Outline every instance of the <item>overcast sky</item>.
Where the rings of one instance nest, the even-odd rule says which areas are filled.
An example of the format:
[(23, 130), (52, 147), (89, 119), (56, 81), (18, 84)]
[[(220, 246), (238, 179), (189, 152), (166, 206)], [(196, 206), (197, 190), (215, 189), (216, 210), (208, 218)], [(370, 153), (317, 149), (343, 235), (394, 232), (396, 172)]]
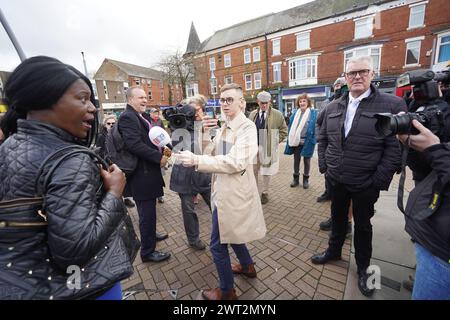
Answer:
[[(224, 1), (208, 0), (161, 0), (129, 0), (125, 1), (111, 0), (0, 0), (0, 6), (24, 51), (27, 57), (38, 55), (46, 55), (53, 56), (83, 71), (81, 51), (85, 53), (88, 71), (92, 74), (99, 68), (104, 58), (108, 58), (145, 66), (154, 66), (162, 56), (178, 49), (185, 51), (191, 23), (193, 20), (201, 42), (216, 31), (246, 20), (297, 6), (312, 0), (283, 0), (279, 1), (255, 0), (228, 0)], [(0, 70), (12, 71), (20, 61), (6, 33), (0, 23)]]

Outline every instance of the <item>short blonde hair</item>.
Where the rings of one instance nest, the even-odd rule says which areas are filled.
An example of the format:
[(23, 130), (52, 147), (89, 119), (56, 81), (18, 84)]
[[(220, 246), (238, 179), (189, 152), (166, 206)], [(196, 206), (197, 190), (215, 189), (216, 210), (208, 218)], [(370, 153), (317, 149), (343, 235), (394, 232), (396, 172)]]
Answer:
[(232, 84), (227, 84), (221, 87), (221, 88), (220, 92), (222, 93), (226, 91), (234, 89), (235, 90), (241, 95), (243, 96), (243, 91), (242, 87), (235, 83), (230, 83)]

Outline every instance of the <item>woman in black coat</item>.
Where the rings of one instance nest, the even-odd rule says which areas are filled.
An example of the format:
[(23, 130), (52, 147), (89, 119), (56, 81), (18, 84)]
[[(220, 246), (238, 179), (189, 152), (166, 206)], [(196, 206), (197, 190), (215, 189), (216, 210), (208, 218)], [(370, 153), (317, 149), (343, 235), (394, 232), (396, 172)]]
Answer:
[[(62, 148), (79, 145), (90, 146), (95, 138), (95, 109), (90, 81), (76, 69), (52, 58), (40, 56), (28, 59), (21, 63), (11, 75), (5, 87), (6, 102), (9, 108), (1, 123), (1, 128), (7, 138), (0, 148), (0, 204), (20, 199), (36, 197), (35, 180), (42, 191), (43, 202), (41, 211), (32, 216), (42, 227), (33, 229), (17, 225), (17, 221), (22, 222), (29, 218), (18, 212), (8, 212), (6, 206), (0, 206), (0, 222), (8, 226), (0, 230), (0, 299), (77, 299), (81, 298), (100, 299), (104, 298), (121, 299), (120, 281), (129, 277), (134, 271), (127, 249), (126, 233), (118, 229), (127, 212), (121, 198), (125, 183), (125, 176), (115, 164), (107, 170), (100, 169), (88, 154), (77, 153), (57, 164), (57, 158), (48, 162), (38, 180), (38, 169), (49, 155)], [(50, 176), (46, 174), (54, 164), (56, 168)], [(43, 176), (48, 178), (44, 185)]]

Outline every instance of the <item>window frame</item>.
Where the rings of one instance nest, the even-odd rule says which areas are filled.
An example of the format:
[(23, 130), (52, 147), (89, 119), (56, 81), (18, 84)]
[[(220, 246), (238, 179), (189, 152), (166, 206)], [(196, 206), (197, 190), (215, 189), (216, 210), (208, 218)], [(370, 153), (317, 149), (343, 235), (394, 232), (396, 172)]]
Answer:
[[(226, 53), (228, 54), (224, 54), (224, 68), (228, 68), (232, 66), (231, 59), (231, 53)], [(227, 63), (228, 60), (228, 65)]]
[[(254, 88), (256, 90), (258, 90), (262, 88), (262, 73), (263, 72), (259, 71), (253, 74)], [(256, 79), (256, 76), (259, 75), (259, 80)], [(257, 86), (257, 83), (259, 83), (259, 86)]]
[[(273, 81), (273, 83), (281, 83), (282, 81), (282, 62), (274, 62), (276, 63), (272, 63)], [(276, 71), (279, 73), (279, 78), (276, 79), (275, 76)], [(278, 70), (275, 70), (275, 67), (277, 67), (280, 69)]]
[[(368, 46), (362, 46), (350, 49), (351, 50), (344, 51), (343, 56), (344, 54), (344, 61), (343, 72), (347, 71), (346, 70), (347, 61), (354, 56), (357, 51), (361, 51), (366, 49), (368, 50), (368, 54), (358, 55), (356, 56), (361, 56), (366, 55), (373, 56), (372, 51), (373, 50), (378, 50), (378, 63), (377, 67), (374, 63), (374, 73), (379, 76), (381, 67), (382, 49), (383, 45), (370, 45)], [(353, 55), (347, 59), (347, 55), (350, 53), (353, 53)]]
[[(253, 62), (257, 62), (261, 61), (261, 53), (260, 46), (257, 46), (252, 48), (253, 58)], [(257, 52), (257, 59), (256, 57), (255, 52)]]
[[(355, 24), (354, 33), (354, 40), (364, 39), (368, 38), (373, 37), (373, 31), (374, 17), (372, 14), (371, 16), (367, 16), (356, 19), (354, 19), (354, 26)], [(366, 35), (365, 34), (361, 35), (359, 35), (357, 36), (358, 25), (359, 27), (363, 26), (367, 26), (366, 25), (370, 26), (370, 34)], [(362, 22), (365, 21), (365, 23)]]
[[(276, 56), (281, 55), (281, 38), (275, 38), (277, 39), (272, 39), (272, 56)], [(276, 42), (279, 44), (276, 46), (278, 49), (277, 54), (274, 49), (275, 47), (274, 43)]]
[[(244, 54), (244, 64), (248, 64), (251, 63), (251, 52), (250, 48), (247, 48), (243, 50)], [(248, 57), (248, 62), (246, 58), (246, 57)]]
[[(437, 35), (436, 49), (435, 64), (443, 63), (449, 60), (445, 60), (441, 62), (439, 62), (439, 57), (441, 53), (441, 46), (443, 45), (447, 46), (448, 45), (450, 46), (450, 37), (448, 42), (446, 42), (442, 43), (442, 39), (450, 36), (450, 31), (447, 31)], [(449, 58), (450, 60), (450, 57)]]
[[(416, 37), (418, 38), (405, 39), (406, 48), (405, 49), (405, 53), (404, 68), (420, 66), (420, 56), (422, 44), (422, 42), (424, 39), (424, 37)], [(408, 50), (412, 50), (410, 49), (417, 49), (418, 51), (417, 63), (407, 63), (408, 54)], [(411, 44), (417, 44), (418, 42), (418, 48), (409, 48)]]
[(211, 71), (215, 71), (216, 69), (215, 61), (215, 57), (210, 57), (209, 60), (209, 70)]
[(211, 94), (215, 95), (218, 94), (218, 89), (217, 91), (218, 83), (217, 78), (211, 78), (210, 81), (210, 86)]
[[(232, 75), (228, 75), (224, 77), (224, 84), (229, 84), (233, 83), (233, 77)], [(227, 82), (227, 78), (230, 79), (232, 80), (229, 82)]]
[[(300, 32), (296, 34), (296, 51), (300, 51), (311, 50), (310, 39), (311, 30), (307, 30), (309, 31)], [(300, 48), (299, 43), (305, 40), (307, 40), (307, 46), (303, 48)], [(303, 40), (302, 38), (303, 36)]]
[[(198, 83), (190, 83), (186, 85), (186, 91), (187, 97), (192, 97), (198, 94)], [(191, 93), (193, 94), (190, 94)]]
[[(248, 91), (252, 90), (253, 85), (252, 80), (253, 80), (252, 78), (252, 74), (244, 74), (244, 80), (245, 86), (245, 90)], [(250, 81), (247, 81), (247, 77), (249, 77)], [(248, 85), (249, 82), (250, 84), (250, 86), (246, 86)]]
[[(318, 78), (318, 55), (308, 55), (306, 56), (296, 57), (289, 60), (289, 80), (290, 86), (312, 84), (317, 84)], [(305, 71), (305, 77), (299, 77), (298, 75)], [(307, 74), (310, 73), (310, 76)], [(303, 64), (303, 60), (305, 63)]]
[[(425, 19), (426, 9), (426, 5), (428, 2), (429, 1), (426, 1), (422, 2), (409, 5), (410, 10), (409, 15), (408, 27), (407, 30), (408, 30), (425, 27)], [(421, 24), (412, 25), (411, 22), (412, 24), (413, 11), (417, 9), (418, 8), (423, 8), (423, 11), (421, 12)], [(416, 12), (413, 14), (417, 14), (416, 15), (420, 12)]]
[(106, 80), (103, 80), (103, 86), (105, 98), (105, 100), (109, 100), (109, 97), (107, 84)]

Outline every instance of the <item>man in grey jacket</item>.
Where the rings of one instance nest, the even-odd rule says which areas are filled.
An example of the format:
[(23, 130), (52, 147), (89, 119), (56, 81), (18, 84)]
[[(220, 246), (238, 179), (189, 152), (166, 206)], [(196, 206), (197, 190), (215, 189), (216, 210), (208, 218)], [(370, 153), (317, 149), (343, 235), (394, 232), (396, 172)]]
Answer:
[[(180, 164), (175, 164), (172, 169), (170, 181), (170, 189), (178, 194), (180, 198), (184, 225), (189, 246), (197, 250), (204, 250), (206, 246), (200, 238), (200, 234), (198, 217), (195, 209), (194, 196), (200, 194), (211, 211), (211, 205), (210, 201), (211, 195), (211, 174), (196, 171), (194, 167), (185, 167)], [(189, 105), (185, 105), (178, 109), (183, 114), (189, 119), (195, 118), (196, 122), (188, 119), (186, 129), (190, 135), (190, 139), (179, 141), (173, 141), (176, 150), (189, 150), (193, 152), (200, 150), (201, 138), (201, 128), (202, 130), (201, 117), (196, 112), (195, 107)], [(184, 134), (188, 133), (185, 130)], [(178, 137), (178, 134), (173, 135)]]

